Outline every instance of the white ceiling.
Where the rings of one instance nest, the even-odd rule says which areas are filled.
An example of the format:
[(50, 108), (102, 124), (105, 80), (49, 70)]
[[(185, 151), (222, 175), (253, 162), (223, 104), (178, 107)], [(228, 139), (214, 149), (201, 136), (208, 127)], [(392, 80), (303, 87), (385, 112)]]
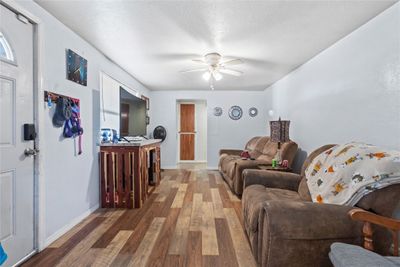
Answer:
[(244, 72), (242, 77), (225, 76), (215, 86), (215, 90), (262, 90), (366, 22), (396, 2), (383, 0), (331, 1), (150, 1), (56, 1), (36, 0), (36, 2), (126, 70), (151, 90), (209, 90), (208, 83), (201, 78), (201, 73), (183, 73), (179, 71), (199, 67), (190, 59), (199, 57), (210, 52), (220, 52), (226, 59), (239, 58), (245, 60), (244, 64), (231, 67)]

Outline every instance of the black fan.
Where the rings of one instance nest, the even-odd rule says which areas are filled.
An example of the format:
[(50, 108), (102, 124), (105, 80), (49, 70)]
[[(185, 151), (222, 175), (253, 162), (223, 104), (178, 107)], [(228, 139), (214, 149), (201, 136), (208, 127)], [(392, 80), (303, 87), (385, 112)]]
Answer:
[(161, 139), (161, 143), (162, 142), (166, 139), (167, 134), (166, 129), (162, 126), (158, 126), (154, 129), (153, 134), (153, 138), (156, 139)]

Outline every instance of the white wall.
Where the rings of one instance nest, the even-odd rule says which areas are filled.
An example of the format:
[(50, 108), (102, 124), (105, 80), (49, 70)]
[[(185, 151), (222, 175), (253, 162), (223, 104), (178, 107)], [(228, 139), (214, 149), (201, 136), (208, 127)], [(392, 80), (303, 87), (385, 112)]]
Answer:
[(399, 2), (349, 35), (333, 45), (267, 89), (265, 93), (267, 103), (273, 101), (275, 113), (291, 120), (291, 137), (299, 143), (299, 147), (309, 153), (314, 149), (324, 144), (345, 142), (357, 140), (400, 150), (400, 4)]
[[(222, 148), (236, 148), (241, 149), (250, 138), (257, 135), (269, 135), (267, 112), (273, 105), (269, 103), (265, 103), (265, 92), (231, 91), (213, 91), (151, 91), (151, 110), (150, 129), (154, 129), (157, 125), (163, 125), (167, 130), (167, 139), (162, 143), (161, 150), (161, 162), (163, 168), (171, 168), (176, 166), (177, 160), (178, 137), (177, 134), (177, 108), (176, 104), (177, 100), (191, 100), (198, 99), (207, 101), (207, 159), (209, 168), (216, 168), (218, 164), (218, 151)], [(243, 111), (243, 116), (240, 120), (236, 121), (231, 120), (228, 116), (228, 109), (234, 105), (238, 105), (242, 107)], [(248, 109), (253, 106), (259, 109), (259, 115), (252, 119), (248, 114)], [(213, 108), (217, 106), (223, 107), (223, 114), (220, 118), (213, 115)]]
[[(83, 142), (83, 155), (75, 156), (74, 140), (61, 138), (62, 129), (53, 127), (51, 120), (54, 109), (48, 110), (43, 103), (45, 115), (44, 127), (45, 131), (38, 136), (44, 143), (41, 153), (44, 173), (41, 178), (45, 180), (45, 210), (45, 235), (48, 243), (71, 226), (91, 209), (95, 208), (99, 205), (98, 148), (95, 143), (100, 125), (100, 72), (104, 71), (130, 87), (135, 89), (144, 94), (148, 95), (148, 90), (120, 68), (105, 57), (97, 50), (69, 29), (32, 1), (18, 1), (19, 5), (40, 19), (43, 30), (42, 40), (44, 44), (41, 48), (43, 64), (43, 78), (42, 85), (43, 89), (63, 94), (80, 99), (82, 125), (84, 129)], [(88, 85), (85, 87), (66, 79), (66, 49), (71, 49), (88, 60)], [(43, 101), (42, 96), (38, 101)]]

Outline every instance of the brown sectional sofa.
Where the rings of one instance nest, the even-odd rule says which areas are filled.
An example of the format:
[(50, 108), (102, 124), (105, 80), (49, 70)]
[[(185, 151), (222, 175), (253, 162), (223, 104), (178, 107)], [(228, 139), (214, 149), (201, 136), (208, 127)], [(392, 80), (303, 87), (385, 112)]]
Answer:
[[(249, 151), (251, 157), (256, 160), (242, 160), (240, 155), (243, 150), (225, 149), (220, 149), (219, 170), (233, 192), (237, 195), (242, 195), (243, 189), (243, 181), (242, 172), (246, 169), (257, 169), (259, 164), (264, 164), (271, 165), (272, 160), (276, 154), (277, 150), (277, 143), (272, 142), (269, 137), (265, 136), (261, 137), (257, 136), (248, 141), (244, 149)], [(297, 143), (290, 141), (281, 145), (281, 149), (282, 159), (285, 159), (289, 161), (289, 167), (292, 163), (298, 148)]]
[[(249, 238), (253, 254), (259, 265), (271, 267), (278, 266), (331, 266), (328, 255), (330, 245), (335, 242), (340, 242), (362, 245), (362, 223), (351, 220), (348, 212), (355, 207), (327, 204), (320, 204), (311, 202), (311, 198), (303, 172), (315, 157), (334, 145), (326, 145), (311, 153), (303, 165), (301, 175), (274, 171), (248, 170), (244, 171), (244, 188), (242, 202), (245, 230)], [(400, 183), (376, 191), (365, 196), (357, 203), (357, 207), (388, 217), (392, 216), (396, 207), (400, 202)], [(375, 251), (383, 255), (388, 255), (391, 237), (389, 231), (378, 227), (374, 231)]]

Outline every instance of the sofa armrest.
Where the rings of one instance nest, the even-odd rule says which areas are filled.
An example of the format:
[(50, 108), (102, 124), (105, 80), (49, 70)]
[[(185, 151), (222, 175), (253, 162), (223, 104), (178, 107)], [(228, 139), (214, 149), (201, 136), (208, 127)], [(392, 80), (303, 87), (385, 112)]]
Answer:
[(244, 183), (244, 188), (245, 188), (251, 185), (256, 184), (262, 185), (266, 187), (275, 188), (285, 189), (295, 191), (297, 191), (299, 184), (301, 180), (301, 176), (299, 174), (284, 172), (265, 170), (246, 169), (243, 173)]
[(363, 225), (364, 247), (369, 250), (374, 251), (373, 236), (373, 229), (371, 224), (374, 224), (390, 229), (393, 237), (393, 255), (398, 257), (399, 251), (398, 236), (398, 232), (400, 229), (400, 220), (395, 219), (378, 215), (358, 208), (352, 209), (349, 213), (350, 217), (354, 220), (363, 222), (364, 226)]
[(264, 235), (268, 233), (270, 238), (290, 240), (317, 240), (362, 238), (362, 223), (352, 220), (347, 213), (354, 207), (329, 204), (322, 204), (310, 202), (294, 201), (275, 200), (271, 201), (266, 201), (264, 207)]
[(364, 222), (366, 222), (382, 226), (383, 227), (387, 228), (393, 231), (399, 231), (400, 229), (400, 220), (392, 218), (382, 216), (363, 210), (364, 209), (355, 208), (350, 211), (349, 214), (352, 219)]
[(240, 156), (240, 155), (243, 151), (244, 150), (234, 149), (222, 149), (219, 151), (219, 155), (226, 154), (231, 155), (235, 155)]

